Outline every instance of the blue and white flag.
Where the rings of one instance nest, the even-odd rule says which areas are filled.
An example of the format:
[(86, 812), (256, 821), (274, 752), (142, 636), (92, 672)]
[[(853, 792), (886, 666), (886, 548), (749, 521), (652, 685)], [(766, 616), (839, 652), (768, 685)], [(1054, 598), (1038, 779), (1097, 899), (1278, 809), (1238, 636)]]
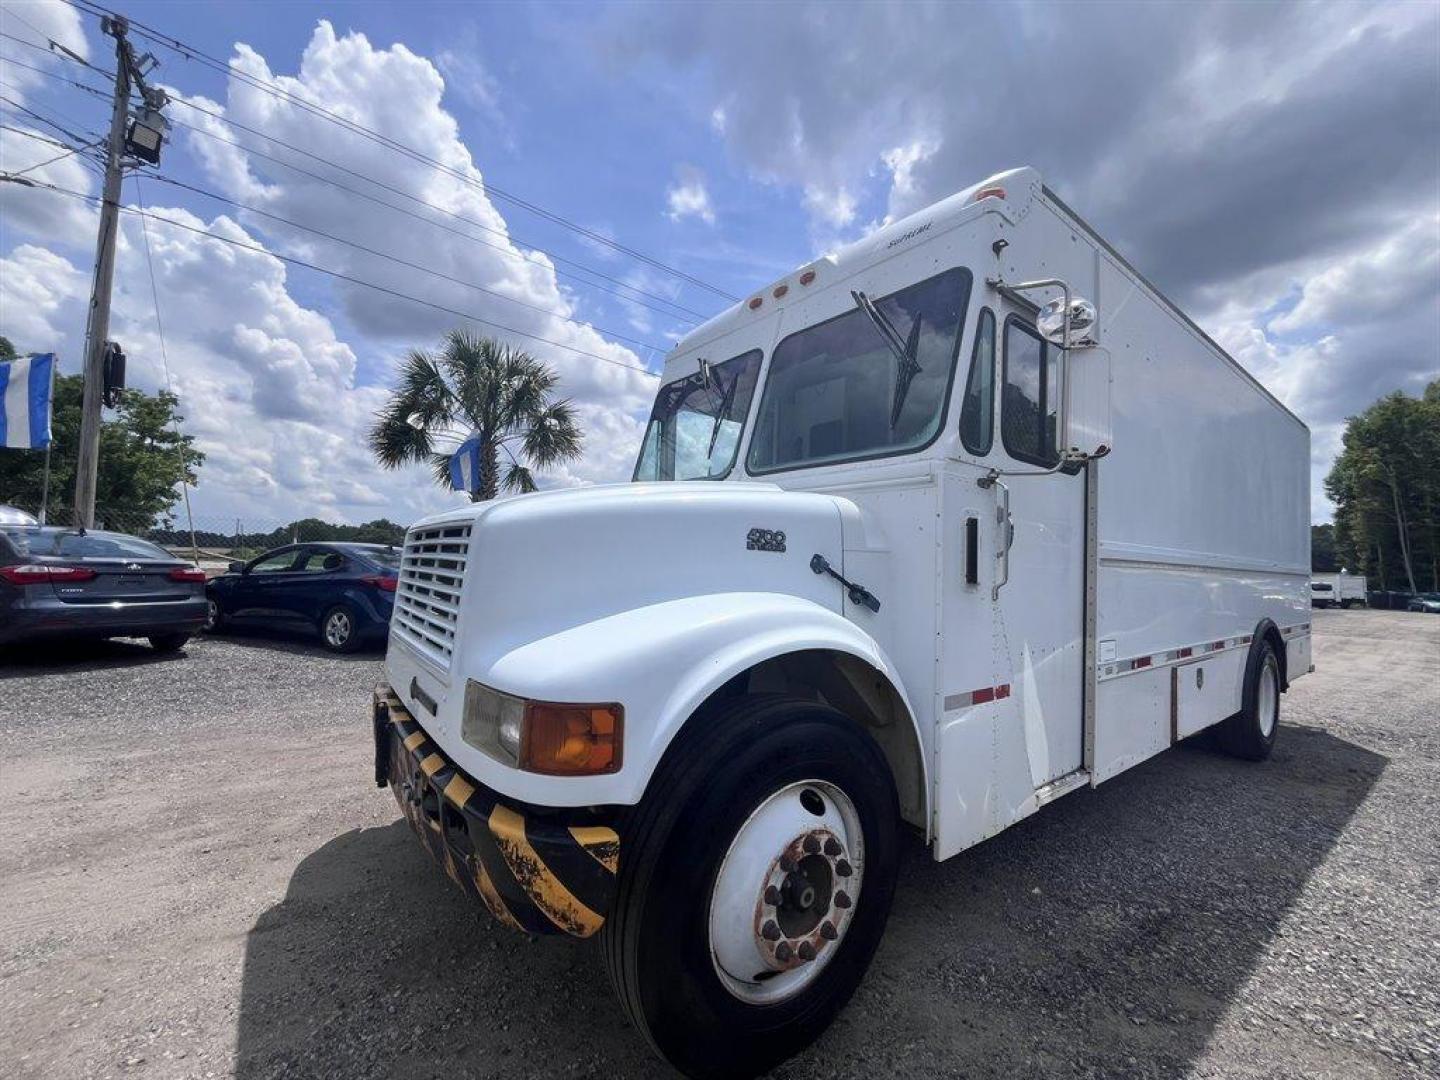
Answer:
[(480, 475), (480, 440), (477, 434), (462, 443), (451, 457), (449, 468), (451, 486), (453, 490), (473, 493), (478, 490)]
[(55, 358), (54, 354), (37, 354), (0, 364), (0, 426), (0, 447), (24, 449), (44, 449), (51, 441), (51, 403)]

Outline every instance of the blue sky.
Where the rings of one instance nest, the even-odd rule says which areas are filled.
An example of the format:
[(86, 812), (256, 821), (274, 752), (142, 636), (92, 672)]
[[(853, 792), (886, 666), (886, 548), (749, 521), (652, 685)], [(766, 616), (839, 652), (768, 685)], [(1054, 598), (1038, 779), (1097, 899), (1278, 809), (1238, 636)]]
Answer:
[[(381, 473), (367, 457), (362, 436), (405, 349), (431, 346), (456, 319), (284, 264), (265, 252), (302, 258), (558, 342), (513, 338), (556, 366), (587, 427), (586, 458), (545, 478), (549, 484), (594, 483), (627, 476), (655, 381), (624, 365), (647, 368), (687, 325), (574, 281), (564, 260), (577, 262), (707, 316), (725, 307), (721, 297), (571, 232), (500, 197), (507, 191), (738, 296), (831, 248), (1004, 168), (1029, 163), (1313, 428), (1316, 520), (1329, 516), (1319, 485), (1347, 416), (1393, 388), (1417, 393), (1440, 372), (1440, 163), (1433, 151), (1440, 122), (1440, 10), (1430, 4), (742, 4), (124, 3), (128, 16), (444, 161), (470, 179), (460, 183), (157, 45), (157, 81), (258, 136), (172, 103), (171, 117), (361, 188), (339, 165), (469, 219), (464, 223), (367, 187), (446, 229), (377, 206), (180, 127), (161, 165), (165, 174), (491, 291), (439, 280), (159, 182), (145, 180), (145, 204), (167, 221), (148, 225), (171, 375), (207, 460), (194, 503), (204, 516), (411, 518), (450, 501), (419, 472)], [(78, 363), (94, 231), (94, 208), (49, 192), (0, 183), (0, 331), (23, 348), (55, 348), (72, 371)], [(45, 133), (18, 105), (98, 131), (105, 104), (54, 79), (94, 74), (0, 38), (3, 124)], [(128, 343), (134, 382), (152, 388), (164, 380), (139, 218), (124, 218), (112, 335)], [(58, 0), (4, 0), (0, 30), (32, 43), (51, 36), (100, 65), (112, 62), (97, 19)], [(99, 183), (75, 158), (40, 166), (56, 149), (17, 131), (0, 131), (0, 167), (93, 195)], [(262, 248), (243, 253), (183, 230), (185, 224)]]

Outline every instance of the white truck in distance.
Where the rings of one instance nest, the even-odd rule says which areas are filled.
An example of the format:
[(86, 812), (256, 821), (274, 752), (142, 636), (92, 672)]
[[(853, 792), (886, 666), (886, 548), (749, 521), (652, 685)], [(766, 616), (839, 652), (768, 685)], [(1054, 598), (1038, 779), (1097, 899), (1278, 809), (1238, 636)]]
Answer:
[(1368, 601), (1367, 579), (1365, 575), (1355, 575), (1343, 573), (1312, 573), (1310, 585), (1312, 606), (1324, 608), (1337, 606), (1348, 609), (1355, 605), (1365, 606)]
[(1281, 692), (1310, 669), (1309, 430), (1065, 206), (1029, 167), (1000, 174), (775, 281), (691, 333), (669, 355), (631, 484), (546, 492), (464, 508), (417, 523), (407, 535), (385, 671), (375, 699), (376, 773), (449, 876), (510, 927), (599, 939), (614, 988), (631, 1020), (666, 1059), (691, 1076), (753, 1075), (815, 1039), (851, 995), (875, 951), (897, 883), (903, 824), (945, 860), (1072, 792), (1096, 785), (1207, 728), (1223, 751), (1259, 762), (1276, 742)]

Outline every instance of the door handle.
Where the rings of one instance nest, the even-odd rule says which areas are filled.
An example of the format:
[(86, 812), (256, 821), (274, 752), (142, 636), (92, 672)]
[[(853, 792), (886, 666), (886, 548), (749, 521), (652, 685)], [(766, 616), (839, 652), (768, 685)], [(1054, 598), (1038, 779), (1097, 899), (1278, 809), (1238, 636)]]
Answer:
[(992, 587), (992, 602), (997, 601), (1001, 588), (1008, 584), (1010, 563), (1009, 554), (1014, 538), (1014, 529), (1010, 506), (1010, 493), (1008, 487), (998, 479), (994, 479), (993, 484), (997, 490), (996, 521), (999, 540), (995, 557), (997, 561), (995, 582)]

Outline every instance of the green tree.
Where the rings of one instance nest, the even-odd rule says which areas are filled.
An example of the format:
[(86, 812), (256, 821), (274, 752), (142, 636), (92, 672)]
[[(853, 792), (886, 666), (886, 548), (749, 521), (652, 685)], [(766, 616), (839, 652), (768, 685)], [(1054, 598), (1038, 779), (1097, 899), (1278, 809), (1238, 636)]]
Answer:
[(412, 463), (429, 462), (438, 484), (449, 487), (449, 460), (454, 448), (441, 442), (445, 437), (471, 431), (480, 439), (480, 473), (472, 501), (492, 500), (501, 490), (527, 492), (536, 490), (531, 468), (546, 469), (579, 456), (582, 438), (570, 402), (553, 397), (559, 376), (540, 361), (519, 350), (494, 340), (458, 330), (447, 333), (438, 355), (412, 349), (402, 366), (399, 386), (378, 416), (369, 436), (370, 447), (383, 467), (393, 469)]
[[(193, 483), (205, 455), (193, 447), (193, 438), (176, 432), (178, 397), (163, 390), (154, 396), (132, 389), (124, 391), (113, 418), (102, 424), (95, 518), (137, 532), (168, 516), (177, 498), (176, 486), (183, 481)], [(56, 377), (52, 417), (52, 443), (49, 507), (51, 520), (66, 521), (75, 482), (83, 377), (77, 375)], [(45, 455), (42, 451), (0, 449), (0, 502), (38, 510), (41, 499)], [(8, 341), (0, 337), (0, 360), (5, 350), (14, 353)]]
[(1312, 572), (1337, 572), (1340, 568), (1336, 553), (1335, 528), (1332, 524), (1311, 525)]
[(1435, 381), (1418, 398), (1396, 391), (1347, 421), (1341, 452), (1325, 481), (1326, 492), (1336, 504), (1335, 547), (1339, 562), (1377, 579), (1383, 589), (1399, 585), (1414, 591), (1440, 590), (1440, 381)]

